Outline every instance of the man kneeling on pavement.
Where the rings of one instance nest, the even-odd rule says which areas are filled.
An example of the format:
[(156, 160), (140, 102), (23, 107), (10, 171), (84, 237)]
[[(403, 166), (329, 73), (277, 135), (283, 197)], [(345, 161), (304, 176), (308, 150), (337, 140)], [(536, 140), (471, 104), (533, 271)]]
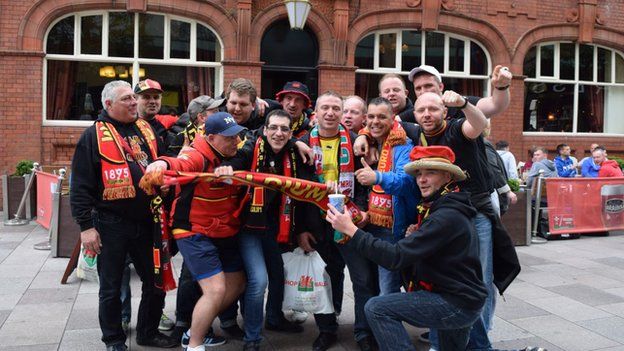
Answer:
[(326, 218), (335, 229), (352, 238), (347, 244), (371, 260), (389, 269), (402, 269), (408, 293), (393, 293), (372, 298), (366, 303), (365, 310), (367, 319), (381, 350), (415, 350), (402, 321), (418, 327), (438, 328), (440, 351), (451, 350), (464, 350), (467, 346), (470, 328), (479, 316), (487, 295), (479, 259), (479, 243), (472, 220), (477, 212), (470, 202), (468, 192), (459, 192), (455, 182), (467, 178), (461, 169), (454, 164), (455, 156), (452, 150), (445, 146), (418, 147), (413, 148), (410, 156), (413, 161), (405, 166), (405, 172), (415, 176), (422, 195), (417, 224), (409, 228), (405, 238), (395, 243), (384, 241), (360, 229), (353, 223), (348, 213), (341, 213), (331, 206)]

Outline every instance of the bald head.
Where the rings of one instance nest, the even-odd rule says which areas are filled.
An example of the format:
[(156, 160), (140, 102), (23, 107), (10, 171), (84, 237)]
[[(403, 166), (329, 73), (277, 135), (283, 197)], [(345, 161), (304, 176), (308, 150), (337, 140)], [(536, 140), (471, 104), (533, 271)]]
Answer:
[(414, 108), (414, 114), (417, 122), (426, 134), (429, 134), (437, 131), (443, 126), (443, 120), (447, 110), (440, 95), (432, 92), (425, 92), (417, 99)]

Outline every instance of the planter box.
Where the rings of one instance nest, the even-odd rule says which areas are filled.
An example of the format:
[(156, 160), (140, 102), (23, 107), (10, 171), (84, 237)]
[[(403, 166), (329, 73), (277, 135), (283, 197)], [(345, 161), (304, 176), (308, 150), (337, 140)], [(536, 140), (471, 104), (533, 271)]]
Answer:
[[(528, 245), (527, 241), (527, 237), (530, 237), (530, 217), (528, 213), (530, 206), (527, 210), (527, 196), (527, 192), (523, 191), (518, 191), (516, 194), (518, 200), (516, 204), (510, 206), (506, 214), (502, 217), (502, 221), (510, 236), (515, 246), (524, 246)], [(528, 232), (529, 236), (526, 236)]]
[[(25, 177), (21, 177), (6, 175), (2, 175), (3, 205), (4, 220), (13, 219), (18, 207), (29, 179), (31, 175), (26, 175)], [(20, 218), (24, 219), (25, 218), (30, 220), (36, 217), (37, 213), (36, 198), (36, 182), (33, 182), (29, 195), (26, 200), (23, 212), (20, 214)]]

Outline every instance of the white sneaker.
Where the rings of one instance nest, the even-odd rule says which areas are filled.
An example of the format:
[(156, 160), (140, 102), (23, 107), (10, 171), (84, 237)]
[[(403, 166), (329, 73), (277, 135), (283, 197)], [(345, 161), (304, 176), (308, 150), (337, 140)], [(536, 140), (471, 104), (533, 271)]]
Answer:
[(185, 351), (205, 351), (205, 347), (203, 344), (195, 347), (187, 347), (186, 346)]
[(291, 321), (297, 323), (302, 323), (306, 321), (308, 317), (308, 313), (304, 311), (296, 311), (294, 309), (291, 315)]

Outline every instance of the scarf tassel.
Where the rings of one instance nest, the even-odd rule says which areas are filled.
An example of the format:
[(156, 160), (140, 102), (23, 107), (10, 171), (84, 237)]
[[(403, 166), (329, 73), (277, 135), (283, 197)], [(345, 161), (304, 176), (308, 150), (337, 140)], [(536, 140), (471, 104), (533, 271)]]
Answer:
[(370, 223), (379, 226), (387, 228), (392, 228), (393, 224), (393, 218), (392, 216), (384, 215), (376, 213), (369, 211), (368, 215)]
[(113, 188), (105, 188), (103, 192), (103, 200), (115, 200), (133, 198), (137, 195), (134, 186), (130, 185), (128, 186), (119, 187)]

